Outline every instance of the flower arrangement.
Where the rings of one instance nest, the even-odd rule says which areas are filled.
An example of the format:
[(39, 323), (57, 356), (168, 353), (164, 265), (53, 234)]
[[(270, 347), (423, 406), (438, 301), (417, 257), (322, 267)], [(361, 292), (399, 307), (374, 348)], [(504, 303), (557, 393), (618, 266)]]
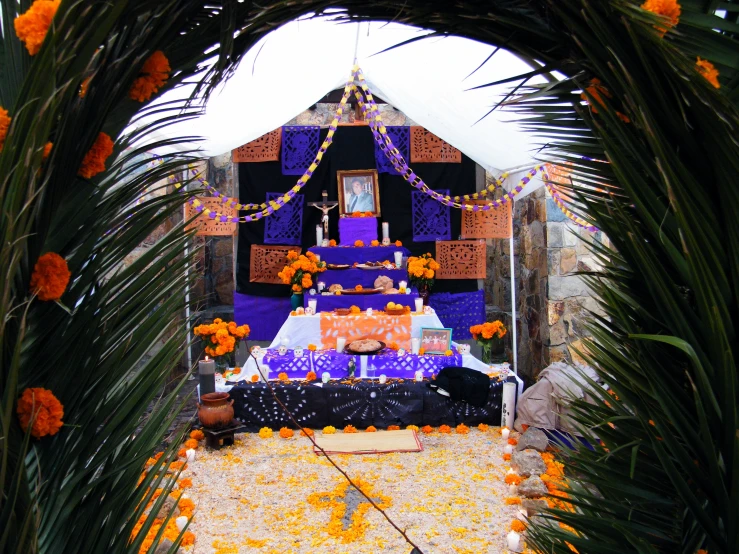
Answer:
[(318, 260), (313, 252), (308, 252), (304, 255), (300, 255), (294, 251), (290, 251), (287, 255), (287, 259), (288, 263), (278, 275), (284, 284), (292, 285), (292, 291), (296, 294), (301, 294), (304, 290), (312, 287), (314, 282), (315, 275), (326, 271), (326, 263)]
[(14, 26), (17, 37), (23, 42), (30, 55), (33, 56), (39, 52), (57, 10), (62, 0), (35, 0), (27, 11), (14, 20)]
[(482, 347), (483, 352), (482, 361), (490, 364), (493, 345), (505, 336), (507, 332), (505, 325), (501, 321), (497, 320), (493, 322), (486, 322), (482, 324), (474, 325), (469, 328), (474, 340)]
[(193, 333), (204, 341), (205, 345), (205, 353), (215, 359), (217, 368), (223, 370), (228, 367), (229, 355), (234, 351), (240, 340), (247, 338), (251, 330), (247, 324), (239, 326), (234, 322), (226, 322), (219, 318), (215, 318), (212, 324), (203, 324), (195, 327)]
[(27, 432), (30, 425), (30, 433), (35, 438), (41, 438), (45, 436), (53, 436), (59, 431), (63, 424), (64, 409), (61, 403), (50, 390), (42, 388), (26, 388), (17, 403), (16, 411), (23, 431)]
[(419, 289), (426, 289), (433, 286), (436, 272), (441, 266), (435, 261), (430, 253), (426, 253), (419, 257), (409, 257), (407, 266), (409, 278)]
[(39, 257), (36, 263), (31, 277), (30, 286), (31, 291), (35, 293), (40, 301), (56, 301), (60, 300), (69, 282), (71, 275), (66, 260), (59, 255), (53, 252), (48, 252)]

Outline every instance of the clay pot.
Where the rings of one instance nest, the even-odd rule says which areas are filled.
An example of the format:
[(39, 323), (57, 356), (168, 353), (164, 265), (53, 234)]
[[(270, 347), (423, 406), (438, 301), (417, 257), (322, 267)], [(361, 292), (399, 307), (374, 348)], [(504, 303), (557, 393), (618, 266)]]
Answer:
[(198, 416), (201, 424), (207, 428), (220, 428), (228, 426), (234, 418), (233, 399), (230, 399), (229, 394), (224, 392), (215, 392), (205, 394), (201, 396), (201, 402), (198, 406)]

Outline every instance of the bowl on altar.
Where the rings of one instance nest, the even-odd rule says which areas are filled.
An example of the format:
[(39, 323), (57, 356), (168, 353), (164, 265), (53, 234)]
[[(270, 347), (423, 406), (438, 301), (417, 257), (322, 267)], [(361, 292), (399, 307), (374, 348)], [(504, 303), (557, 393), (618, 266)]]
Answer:
[(344, 316), (349, 315), (351, 310), (348, 308), (338, 308), (333, 311), (337, 315)]
[(389, 315), (397, 316), (402, 315), (406, 312), (405, 307), (401, 307), (402, 308), (387, 308), (386, 307), (385, 312)]

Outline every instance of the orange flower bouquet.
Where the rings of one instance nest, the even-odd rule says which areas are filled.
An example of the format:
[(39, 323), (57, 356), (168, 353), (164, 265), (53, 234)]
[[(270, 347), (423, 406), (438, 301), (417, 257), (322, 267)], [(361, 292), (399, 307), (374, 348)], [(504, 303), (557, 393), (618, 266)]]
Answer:
[(248, 325), (237, 326), (235, 322), (225, 322), (219, 318), (215, 318), (212, 324), (203, 324), (195, 327), (193, 331), (195, 335), (200, 337), (205, 344), (205, 353), (213, 358), (216, 362), (216, 370), (221, 373), (228, 368), (231, 356), (240, 340), (247, 338), (251, 330)]
[(482, 359), (483, 363), (491, 363), (493, 347), (501, 345), (501, 339), (506, 335), (507, 329), (501, 321), (497, 320), (493, 322), (487, 322), (469, 327), (474, 340), (482, 347), (483, 354)]
[[(278, 274), (283, 283), (291, 286), (294, 295), (298, 295), (302, 294), (304, 290), (309, 289), (313, 286), (315, 279), (315, 275), (326, 270), (326, 266), (325, 262), (319, 261), (313, 252), (308, 252), (304, 255), (298, 253), (294, 251), (290, 251), (287, 255), (287, 265)], [(298, 302), (302, 306), (302, 297), (299, 301), (296, 297), (293, 309), (296, 309)]]
[(429, 252), (419, 257), (409, 257), (407, 265), (409, 279), (419, 289), (419, 295), (424, 299), (424, 305), (428, 305), (428, 296), (430, 287), (433, 286), (436, 273), (441, 266), (433, 258)]

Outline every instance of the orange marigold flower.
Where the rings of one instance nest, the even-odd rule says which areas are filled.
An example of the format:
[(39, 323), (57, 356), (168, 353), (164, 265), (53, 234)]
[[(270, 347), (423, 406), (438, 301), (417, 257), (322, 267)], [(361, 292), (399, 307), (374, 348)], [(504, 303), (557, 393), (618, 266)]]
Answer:
[(18, 16), (14, 21), (14, 26), (16, 34), (26, 47), (30, 55), (33, 56), (39, 52), (57, 10), (62, 0), (35, 0), (27, 11), (23, 14)]
[(194, 439), (198, 441), (201, 441), (205, 439), (205, 436), (202, 430), (197, 429), (192, 431), (189, 435), (191, 439)]
[(397, 425), (391, 425), (386, 429), (389, 431), (400, 430), (400, 427)]
[(355, 286), (355, 290), (360, 291), (364, 290), (363, 289), (363, 286), (359, 284)]
[(180, 488), (184, 489), (186, 488), (190, 488), (193, 486), (192, 482), (190, 478), (182, 478), (178, 483)]
[(90, 178), (100, 173), (105, 170), (105, 161), (113, 152), (114, 144), (110, 136), (105, 133), (100, 132), (95, 142), (85, 156), (78, 171), (78, 175), (84, 178)]
[(273, 437), (273, 432), (271, 428), (267, 427), (262, 427), (264, 428), (261, 428), (258, 434), (260, 438), (264, 439)]
[(418, 356), (419, 355), (424, 355), (425, 353), (425, 349), (423, 348), (419, 348)]
[(716, 88), (720, 88), (720, 84), (718, 80), (719, 72), (712, 63), (706, 60), (703, 60), (699, 57), (697, 57), (696, 68), (699, 72), (712, 86)]
[(366, 432), (372, 433), (377, 431), (376, 427), (372, 426), (368, 426), (370, 427), (367, 427)]
[(646, 0), (641, 6), (641, 8), (666, 18), (666, 21), (662, 24), (667, 26), (655, 26), (655, 27), (663, 37), (668, 29), (678, 24), (681, 13), (681, 7), (677, 0)]
[(186, 458), (187, 456), (187, 452), (186, 454), (187, 449), (183, 447), (179, 449), (177, 455), (181, 458)]
[(518, 444), (517, 438), (511, 437), (509, 435), (508, 444), (514, 446)]
[(347, 434), (353, 433), (357, 433), (357, 429), (353, 426), (351, 425), (347, 425), (343, 430), (344, 433), (349, 433)]
[(370, 244), (374, 247), (379, 246), (379, 241), (375, 239), (376, 240), (372, 240)]
[(85, 78), (80, 85), (78, 96), (83, 99), (86, 95), (92, 78), (91, 76), (86, 78)]
[(511, 530), (516, 532), (521, 533), (526, 530), (526, 525), (521, 521), (516, 519), (512, 521), (511, 526)]
[(459, 434), (468, 434), (469, 432), (469, 427), (462, 423), (460, 423), (456, 428), (456, 433)]
[(42, 160), (46, 160), (49, 156), (53, 147), (53, 143), (51, 142), (47, 142), (44, 147), (42, 158)]
[(329, 242), (329, 246), (331, 247), (335, 247), (337, 244), (335, 239), (330, 239)]
[(314, 352), (317, 350), (317, 346), (316, 345), (311, 343), (312, 344), (308, 344), (308, 347), (307, 347), (309, 351)]
[(251, 377), (251, 382), (255, 382), (254, 383), (259, 381), (259, 375), (255, 374), (254, 373)]
[(402, 247), (402, 242), (400, 240), (396, 240), (395, 242), (395, 246), (398, 247)]
[(314, 436), (314, 431), (311, 429), (307, 428), (303, 428), (300, 433), (302, 437), (303, 436)]
[(190, 449), (197, 449), (198, 447), (198, 440), (194, 439), (195, 438), (191, 438), (187, 440), (184, 443), (185, 448)]
[(422, 427), (421, 430), (424, 434), (431, 434), (433, 431), (433, 427), (430, 426), (430, 425), (426, 425)]
[(480, 423), (477, 427), (480, 431), (484, 432), (488, 431), (489, 427), (489, 425), (484, 423)]
[(315, 372), (311, 371), (309, 371), (306, 376), (305, 380), (311, 382), (309, 381), (313, 381), (317, 379), (317, 376)]
[(11, 119), (8, 114), (8, 111), (1, 107), (0, 108), (0, 151), (1, 153), (4, 143), (11, 121)]
[(195, 536), (193, 532), (189, 531), (185, 531), (182, 540), (179, 545), (185, 547), (194, 545), (195, 540)]
[(506, 505), (516, 505), (521, 504), (521, 499), (518, 497), (507, 497), (505, 500)]
[(449, 349), (445, 351), (445, 356), (451, 356), (453, 355), (453, 351), (450, 349)]
[(171, 69), (168, 60), (162, 51), (157, 50), (145, 62), (139, 75), (129, 91), (129, 97), (134, 100), (141, 102), (146, 101), (162, 87), (168, 79)]
[(447, 425), (441, 425), (439, 428), (439, 432), (445, 434), (450, 434), (451, 432), (451, 427)]
[(354, 242), (354, 246), (357, 247), (362, 247), (364, 246), (364, 242), (361, 240), (357, 240)]
[(36, 438), (55, 435), (63, 425), (64, 408), (61, 403), (50, 390), (43, 388), (26, 388), (19, 399), (17, 404), (16, 411), (20, 421), (21, 427), (25, 433), (31, 424), (31, 435)]
[(325, 426), (322, 432), (324, 434), (334, 434), (337, 432), (336, 431), (335, 427), (331, 426)]
[(510, 473), (506, 475), (505, 479), (505, 483), (509, 485), (514, 484), (512, 485), (518, 485), (522, 482), (522, 478), (521, 476), (517, 474)]
[(408, 425), (406, 428), (406, 429), (415, 431), (419, 431), (419, 427), (415, 425)]
[(367, 217), (373, 217), (373, 215), (374, 215), (372, 211), (366, 211), (365, 213), (364, 211), (364, 216)]
[(290, 381), (289, 378), (285, 372), (280, 372), (278, 375), (278, 379), (282, 382), (288, 382)]
[(279, 432), (280, 437), (285, 438), (291, 438), (295, 435), (294, 434), (293, 430), (286, 427), (282, 427)]
[(52, 252), (48, 252), (40, 257), (35, 264), (30, 283), (30, 290), (42, 301), (56, 301), (60, 299), (65, 291), (71, 277), (66, 260), (57, 254)]
[(510, 461), (511, 459), (511, 454), (505, 453), (503, 455), (503, 460), (506, 461)]
[(567, 545), (571, 552), (576, 553), (574, 554), (579, 554), (579, 552), (572, 544), (567, 541), (565, 541), (566, 546)]

